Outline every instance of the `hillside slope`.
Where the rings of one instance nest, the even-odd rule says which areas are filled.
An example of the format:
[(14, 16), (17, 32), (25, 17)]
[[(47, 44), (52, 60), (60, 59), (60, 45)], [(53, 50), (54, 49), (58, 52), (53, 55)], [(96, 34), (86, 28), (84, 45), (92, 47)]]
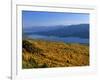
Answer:
[(23, 46), (22, 57), (22, 67), (23, 69), (38, 68), (45, 68), (49, 67), (47, 68), (54, 67), (64, 67), (79, 66), (88, 66), (89, 64), (89, 47), (90, 46), (81, 44), (67, 43), (59, 42), (55, 42), (40, 40), (33, 40), (29, 39), (31, 40), (23, 40), (23, 44), (22, 48)]

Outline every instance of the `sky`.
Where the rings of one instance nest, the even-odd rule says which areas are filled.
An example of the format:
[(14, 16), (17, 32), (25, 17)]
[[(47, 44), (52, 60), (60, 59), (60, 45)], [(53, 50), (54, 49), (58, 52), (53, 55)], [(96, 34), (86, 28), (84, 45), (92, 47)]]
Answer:
[(51, 27), (57, 25), (69, 25), (84, 24), (89, 24), (89, 14), (87, 13), (75, 13), (61, 12), (51, 12), (37, 11), (22, 11), (22, 23), (24, 28), (33, 27), (47, 26), (48, 28), (48, 26)]

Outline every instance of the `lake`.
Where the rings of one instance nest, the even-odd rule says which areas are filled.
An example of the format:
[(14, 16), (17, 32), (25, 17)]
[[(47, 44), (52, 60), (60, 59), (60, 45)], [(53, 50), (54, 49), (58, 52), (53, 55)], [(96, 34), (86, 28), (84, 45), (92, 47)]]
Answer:
[(89, 39), (76, 37), (62, 37), (48, 36), (41, 35), (31, 34), (33, 35), (28, 35), (29, 38), (36, 39), (46, 40), (53, 41), (57, 41), (69, 43), (84, 43), (88, 44), (89, 43)]

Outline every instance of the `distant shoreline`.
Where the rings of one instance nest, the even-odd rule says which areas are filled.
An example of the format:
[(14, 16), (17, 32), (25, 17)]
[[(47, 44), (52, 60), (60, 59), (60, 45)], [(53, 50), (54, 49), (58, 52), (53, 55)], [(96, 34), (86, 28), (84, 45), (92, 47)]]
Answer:
[(36, 41), (40, 41), (53, 42), (61, 43), (70, 44), (80, 44), (84, 45), (89, 46), (89, 43), (75, 43), (69, 42), (57, 41), (46, 40), (42, 39), (37, 39), (29, 38), (25, 38), (22, 40), (29, 40)]

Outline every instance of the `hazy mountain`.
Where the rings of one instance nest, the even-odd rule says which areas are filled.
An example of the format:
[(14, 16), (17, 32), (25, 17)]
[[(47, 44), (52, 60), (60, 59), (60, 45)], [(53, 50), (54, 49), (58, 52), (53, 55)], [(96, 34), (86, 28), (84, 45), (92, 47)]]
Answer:
[(23, 28), (23, 32), (27, 34), (34, 34), (32, 33), (36, 32), (49, 31), (58, 29), (64, 26), (62, 25), (58, 25), (54, 26), (39, 26), (29, 27)]
[[(76, 25), (64, 26), (60, 26), (56, 27), (58, 26), (44, 28), (42, 26), (42, 30), (41, 28), (37, 28), (39, 29), (35, 32), (33, 31), (32, 33), (32, 31), (24, 33), (28, 35), (33, 34), (42, 35), (47, 36), (51, 36), (64, 37), (76, 37), (85, 38), (89, 38), (89, 24), (78, 24), (80, 25)], [(34, 29), (35, 29), (35, 28), (34, 27)]]

